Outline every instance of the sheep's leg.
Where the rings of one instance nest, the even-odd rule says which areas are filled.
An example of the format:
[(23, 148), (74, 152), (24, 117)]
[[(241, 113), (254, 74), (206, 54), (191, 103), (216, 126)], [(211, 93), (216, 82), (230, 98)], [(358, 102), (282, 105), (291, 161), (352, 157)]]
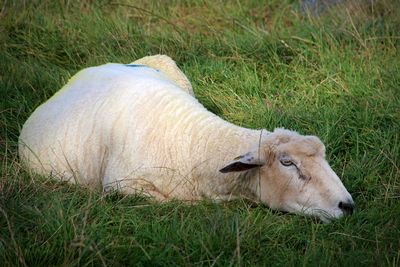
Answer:
[(169, 200), (169, 196), (160, 191), (153, 183), (143, 180), (139, 179), (134, 181), (122, 180), (116, 181), (112, 183), (108, 183), (107, 185), (103, 186), (103, 193), (107, 193), (111, 191), (118, 191), (125, 195), (129, 195), (142, 194), (153, 198), (159, 202), (163, 202)]
[(239, 198), (238, 196), (235, 196), (231, 194), (227, 195), (218, 195), (210, 198), (214, 201), (218, 203), (230, 201), (235, 200)]
[(148, 192), (151, 196), (155, 198), (156, 201), (160, 202), (164, 202), (169, 200), (169, 198), (165, 195), (158, 191), (154, 190)]

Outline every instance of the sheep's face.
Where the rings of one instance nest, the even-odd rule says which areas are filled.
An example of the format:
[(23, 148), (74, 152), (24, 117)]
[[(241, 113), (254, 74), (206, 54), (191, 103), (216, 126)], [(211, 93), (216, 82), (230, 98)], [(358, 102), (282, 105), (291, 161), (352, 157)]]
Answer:
[(261, 168), (260, 192), (261, 200), (265, 202), (273, 208), (291, 212), (307, 214), (317, 216), (324, 221), (328, 221), (332, 218), (337, 218), (352, 213), (354, 205), (352, 198), (337, 175), (331, 168), (325, 159), (325, 148), (321, 141), (316, 137), (312, 136), (303, 136), (280, 130), (274, 135), (282, 135), (273, 146), (266, 149), (266, 163)]
[(315, 136), (302, 136), (294, 132), (278, 129), (267, 137), (268, 140), (262, 144), (259, 161), (256, 153), (248, 153), (242, 159), (243, 162), (247, 161), (254, 166), (260, 167), (258, 172), (253, 167), (255, 187), (257, 190), (256, 194), (261, 200), (272, 208), (295, 213), (317, 216), (324, 222), (328, 222), (334, 218), (339, 218), (344, 215), (351, 214), (354, 207), (354, 203), (351, 196), (346, 189), (339, 178), (331, 168), (325, 159), (325, 148), (321, 141)]

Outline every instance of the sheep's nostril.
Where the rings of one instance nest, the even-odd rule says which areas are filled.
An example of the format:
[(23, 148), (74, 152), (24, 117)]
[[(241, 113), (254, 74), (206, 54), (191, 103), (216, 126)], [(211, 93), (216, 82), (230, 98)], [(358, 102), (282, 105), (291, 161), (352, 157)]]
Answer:
[(340, 201), (338, 205), (338, 207), (342, 210), (345, 215), (351, 215), (353, 213), (355, 205), (353, 204), (355, 203), (348, 202), (348, 203)]

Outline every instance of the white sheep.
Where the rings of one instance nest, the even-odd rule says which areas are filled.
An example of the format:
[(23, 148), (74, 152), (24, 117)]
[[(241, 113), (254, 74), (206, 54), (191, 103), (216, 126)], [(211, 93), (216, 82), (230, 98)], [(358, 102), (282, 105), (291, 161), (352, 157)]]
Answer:
[[(325, 221), (352, 213), (354, 205), (352, 198), (325, 159), (325, 147), (316, 136), (303, 136), (293, 131), (278, 129), (272, 132), (242, 128), (226, 121), (206, 110), (192, 95), (190, 83), (170, 58), (158, 64), (152, 61), (152, 68), (138, 65), (109, 64), (85, 69), (76, 74), (64, 87), (46, 102), (37, 108), (24, 125), (20, 136), (19, 151), (22, 161), (35, 172), (91, 187), (101, 187), (106, 191), (114, 189), (126, 194), (143, 193), (161, 200), (178, 199), (192, 201), (204, 198), (228, 200), (237, 197), (243, 197), (264, 203), (275, 209), (316, 216)], [(158, 70), (169, 69), (161, 64), (168, 64), (179, 71), (162, 72)]]

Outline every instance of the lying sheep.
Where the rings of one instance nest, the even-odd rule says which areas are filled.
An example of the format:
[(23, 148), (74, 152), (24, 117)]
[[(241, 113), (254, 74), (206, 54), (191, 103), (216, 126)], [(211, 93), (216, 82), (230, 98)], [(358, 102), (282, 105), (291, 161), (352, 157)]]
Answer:
[(194, 201), (204, 198), (227, 200), (237, 197), (243, 197), (264, 203), (272, 208), (291, 212), (316, 216), (325, 221), (352, 213), (354, 205), (352, 198), (325, 159), (325, 147), (316, 136), (304, 136), (289, 130), (277, 129), (273, 132), (243, 128), (232, 124), (207, 111), (192, 95), (190, 83), (182, 72), (164, 72), (159, 70), (170, 69), (162, 64), (172, 64), (171, 69), (177, 68), (174, 62), (165, 56), (161, 57), (168, 60), (160, 61), (161, 66), (154, 60), (149, 68), (143, 60), (140, 65), (107, 64), (82, 70), (77, 74), (57, 93), (45, 103), (38, 107), (24, 125), (20, 136), (19, 149), (20, 157), (30, 169), (41, 174), (92, 187), (102, 187), (104, 191), (115, 190), (128, 194), (143, 193), (161, 200), (177, 199)]

